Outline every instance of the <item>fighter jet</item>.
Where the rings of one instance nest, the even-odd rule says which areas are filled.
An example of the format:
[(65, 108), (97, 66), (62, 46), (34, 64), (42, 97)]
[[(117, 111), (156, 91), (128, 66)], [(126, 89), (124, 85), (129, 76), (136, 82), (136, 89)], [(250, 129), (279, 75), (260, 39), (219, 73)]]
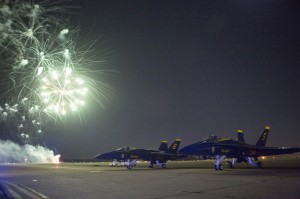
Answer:
[(167, 143), (166, 141), (162, 141), (161, 146), (160, 144), (159, 150), (141, 149), (137, 149), (128, 147), (124, 147), (117, 149), (117, 150), (95, 156), (96, 159), (103, 160), (111, 160), (124, 161), (125, 166), (129, 169), (133, 169), (131, 168), (135, 166), (138, 159), (139, 160), (149, 161), (149, 168), (153, 168), (154, 163), (155, 164), (163, 168), (166, 168), (166, 162), (169, 160), (178, 160), (176, 159), (187, 157), (177, 154), (178, 150), (181, 140), (182, 139), (176, 139), (174, 143), (168, 148)]
[(293, 153), (300, 152), (300, 147), (265, 147), (265, 146), (270, 128), (268, 125), (263, 132), (255, 145), (246, 144), (241, 130), (238, 131), (238, 140), (227, 138), (219, 138), (213, 135), (206, 138), (199, 142), (192, 144), (181, 149), (179, 153), (184, 155), (203, 156), (205, 160), (205, 158), (215, 157), (215, 170), (223, 170), (222, 161), (226, 158), (233, 159), (230, 163), (230, 167), (233, 168), (236, 164), (244, 161), (252, 166), (259, 168), (262, 168), (262, 163), (258, 161), (258, 157), (285, 154), (289, 154)]

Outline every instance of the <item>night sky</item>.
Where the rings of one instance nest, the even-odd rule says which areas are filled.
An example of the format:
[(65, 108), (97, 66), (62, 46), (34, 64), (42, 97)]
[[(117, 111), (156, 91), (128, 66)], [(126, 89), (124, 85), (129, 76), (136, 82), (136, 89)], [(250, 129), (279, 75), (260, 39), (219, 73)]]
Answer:
[(98, 41), (93, 47), (98, 58), (107, 61), (101, 66), (119, 72), (107, 77), (116, 91), (110, 102), (105, 102), (105, 110), (98, 103), (90, 103), (82, 121), (69, 120), (61, 127), (49, 127), (47, 138), (49, 147), (54, 148), (65, 158), (91, 158), (95, 155), (125, 146), (157, 149), (161, 140), (168, 140), (170, 144), (175, 138), (182, 138), (182, 147), (191, 144), (211, 134), (221, 137), (237, 138), (236, 129), (244, 129), (247, 143), (255, 144), (265, 126), (270, 124), (271, 128), (267, 146), (300, 146), (300, 11), (300, 2), (294, 1), (239, 0), (235, 1), (149, 0), (128, 1), (94, 0), (84, 1), (77, 0), (69, 4), (78, 7), (70, 18), (71, 24), (80, 27), (79, 41)]

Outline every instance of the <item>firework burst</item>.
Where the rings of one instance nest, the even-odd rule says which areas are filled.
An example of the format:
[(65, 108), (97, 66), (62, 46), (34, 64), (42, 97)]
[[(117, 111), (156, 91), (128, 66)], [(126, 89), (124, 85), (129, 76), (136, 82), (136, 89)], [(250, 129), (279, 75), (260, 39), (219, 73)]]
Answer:
[(45, 111), (53, 112), (58, 113), (65, 115), (68, 110), (75, 111), (79, 108), (85, 104), (84, 96), (87, 94), (88, 90), (83, 80), (75, 74), (73, 74), (72, 69), (68, 68), (64, 68), (63, 73), (59, 73), (55, 70), (51, 71), (47, 76), (42, 78), (41, 83), (42, 81), (41, 90), (42, 90), (40, 96), (42, 97), (42, 101), (47, 105)]
[(21, 137), (28, 138), (27, 133), (22, 132), (29, 123), (34, 125), (37, 133), (42, 133), (41, 126), (46, 123), (45, 118), (61, 118), (66, 116), (69, 112), (80, 114), (82, 107), (86, 106), (86, 96), (92, 96), (102, 104), (102, 99), (108, 100), (111, 93), (111, 87), (105, 83), (85, 75), (88, 74), (103, 73), (100, 69), (92, 70), (91, 67), (96, 62), (86, 58), (87, 51), (76, 51), (76, 43), (74, 40), (77, 34), (77, 30), (71, 28), (60, 19), (65, 10), (54, 3), (48, 5), (44, 3), (38, 4), (31, 3), (31, 1), (6, 1), (0, 4), (0, 50), (1, 54), (0, 67), (0, 78), (2, 89), (2, 101), (5, 100), (6, 106), (0, 109), (2, 121), (12, 120), (18, 117), (17, 124)]

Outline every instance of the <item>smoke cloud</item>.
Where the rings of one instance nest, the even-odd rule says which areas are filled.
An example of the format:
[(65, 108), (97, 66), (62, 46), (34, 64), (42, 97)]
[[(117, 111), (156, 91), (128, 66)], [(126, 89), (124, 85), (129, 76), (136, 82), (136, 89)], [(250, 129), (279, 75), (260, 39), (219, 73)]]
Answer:
[(22, 146), (15, 143), (11, 141), (6, 141), (0, 140), (0, 163), (59, 163), (59, 161), (60, 155), (54, 155), (53, 151), (47, 148), (45, 148), (41, 146), (34, 146), (26, 144), (27, 145)]

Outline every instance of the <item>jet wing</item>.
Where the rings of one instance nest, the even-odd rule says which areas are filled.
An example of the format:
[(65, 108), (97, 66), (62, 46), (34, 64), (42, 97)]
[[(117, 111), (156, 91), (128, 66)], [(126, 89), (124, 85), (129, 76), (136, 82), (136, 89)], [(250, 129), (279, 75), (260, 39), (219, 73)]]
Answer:
[(221, 152), (221, 154), (226, 154), (226, 152), (228, 156), (233, 155), (240, 155), (242, 154), (246, 156), (257, 157), (264, 156), (268, 156), (286, 154), (290, 154), (300, 152), (300, 148), (298, 147), (261, 147), (253, 145), (245, 145), (225, 144), (215, 144), (211, 147), (214, 147), (214, 150), (216, 153)]
[(264, 147), (258, 150), (259, 157), (260, 156), (269, 156), (273, 155), (290, 154), (300, 152), (300, 148), (298, 147)]

